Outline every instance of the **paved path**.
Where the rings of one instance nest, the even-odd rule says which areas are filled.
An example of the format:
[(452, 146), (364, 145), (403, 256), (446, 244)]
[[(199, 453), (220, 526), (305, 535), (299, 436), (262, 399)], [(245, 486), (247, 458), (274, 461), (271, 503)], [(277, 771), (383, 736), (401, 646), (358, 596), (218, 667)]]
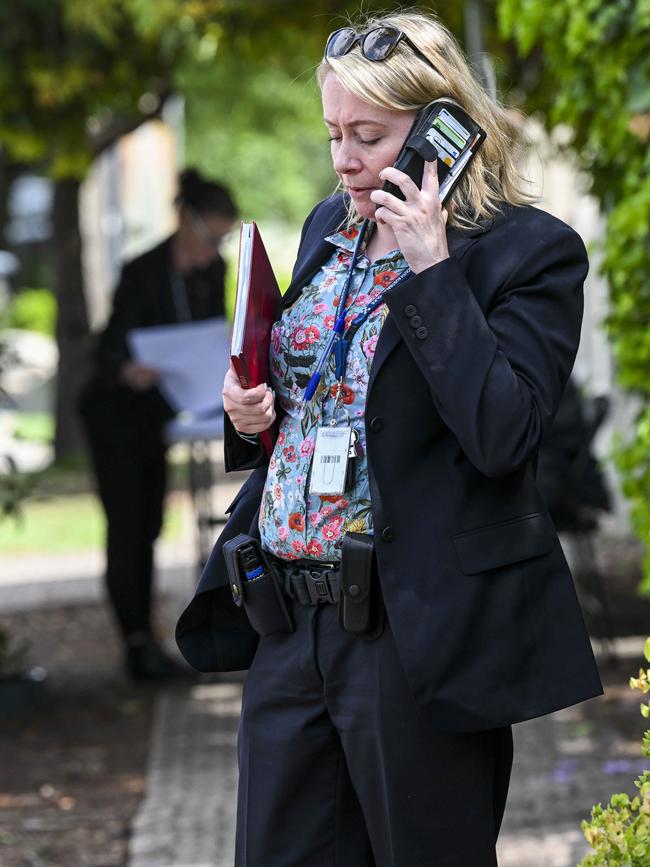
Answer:
[(234, 852), (234, 810), (237, 782), (235, 743), (241, 691), (237, 683), (217, 683), (182, 689), (170, 689), (159, 695), (154, 719), (145, 797), (134, 821), (128, 867), (232, 867)]

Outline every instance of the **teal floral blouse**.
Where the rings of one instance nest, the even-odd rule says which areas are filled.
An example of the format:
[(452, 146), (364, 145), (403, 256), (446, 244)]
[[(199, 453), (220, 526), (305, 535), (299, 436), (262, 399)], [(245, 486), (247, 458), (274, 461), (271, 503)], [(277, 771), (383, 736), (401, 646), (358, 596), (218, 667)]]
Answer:
[[(322, 496), (309, 494), (309, 476), (317, 429), (331, 420), (337, 391), (333, 356), (329, 361), (312, 402), (303, 406), (303, 394), (320, 353), (330, 335), (357, 233), (355, 228), (326, 237), (335, 247), (331, 257), (273, 328), (270, 355), (272, 384), (280, 405), (285, 412), (269, 467), (260, 511), (259, 526), (263, 548), (286, 560), (306, 558), (330, 562), (339, 560), (342, 537), (347, 531), (372, 533), (372, 518), (367, 468), (364, 417), (369, 374), (379, 334), (387, 312), (386, 305), (380, 305), (356, 333), (350, 348), (339, 407), (344, 407), (351, 425), (358, 433), (365, 457), (357, 458), (353, 487), (342, 496)], [(396, 250), (370, 264), (366, 255), (359, 255), (348, 297), (346, 324), (367, 304), (396, 279), (407, 267), (401, 252)], [(340, 425), (349, 423), (340, 408), (336, 416)]]

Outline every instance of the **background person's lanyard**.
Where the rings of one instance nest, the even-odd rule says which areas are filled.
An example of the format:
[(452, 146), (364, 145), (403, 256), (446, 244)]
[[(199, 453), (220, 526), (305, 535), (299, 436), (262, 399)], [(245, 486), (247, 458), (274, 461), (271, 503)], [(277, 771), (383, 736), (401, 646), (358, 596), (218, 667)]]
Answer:
[(335, 353), (335, 373), (338, 386), (335, 405), (334, 418), (342, 388), (342, 382), (344, 375), (351, 341), (358, 330), (383, 302), (386, 291), (393, 288), (411, 275), (409, 268), (401, 274), (358, 314), (354, 318), (345, 330), (345, 316), (347, 299), (349, 295), (352, 279), (361, 249), (370, 221), (366, 219), (360, 229), (355, 244), (344, 286), (339, 297), (339, 303), (332, 333), (318, 360), (304, 393), (305, 402), (310, 401), (316, 392), (321, 379), (324, 368), (331, 353)]
[(169, 271), (169, 276), (176, 319), (177, 323), (192, 322), (192, 317), (187, 289), (187, 283), (184, 276), (176, 266), (172, 264)]

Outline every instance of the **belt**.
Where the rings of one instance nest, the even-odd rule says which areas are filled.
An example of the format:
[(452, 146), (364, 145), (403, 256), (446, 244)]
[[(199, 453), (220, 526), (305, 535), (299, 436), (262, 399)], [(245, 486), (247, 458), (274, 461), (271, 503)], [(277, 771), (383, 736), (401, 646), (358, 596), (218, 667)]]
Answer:
[(277, 570), (281, 578), (281, 585), (286, 595), (304, 605), (314, 606), (329, 603), (333, 604), (338, 602), (339, 596), (339, 588), (340, 564), (323, 562), (312, 560), (301, 560), (287, 561), (267, 553)]

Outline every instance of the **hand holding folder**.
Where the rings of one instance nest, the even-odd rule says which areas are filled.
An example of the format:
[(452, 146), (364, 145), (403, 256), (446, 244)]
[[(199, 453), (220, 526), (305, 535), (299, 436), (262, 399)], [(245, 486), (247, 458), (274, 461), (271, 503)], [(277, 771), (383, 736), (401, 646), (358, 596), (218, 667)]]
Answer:
[[(237, 290), (231, 345), (231, 360), (242, 387), (247, 389), (263, 383), (269, 383), (269, 354), (271, 331), (280, 307), (281, 294), (259, 232), (255, 223), (242, 223), (240, 237)], [(267, 455), (272, 453), (277, 432), (274, 425), (259, 435)]]

